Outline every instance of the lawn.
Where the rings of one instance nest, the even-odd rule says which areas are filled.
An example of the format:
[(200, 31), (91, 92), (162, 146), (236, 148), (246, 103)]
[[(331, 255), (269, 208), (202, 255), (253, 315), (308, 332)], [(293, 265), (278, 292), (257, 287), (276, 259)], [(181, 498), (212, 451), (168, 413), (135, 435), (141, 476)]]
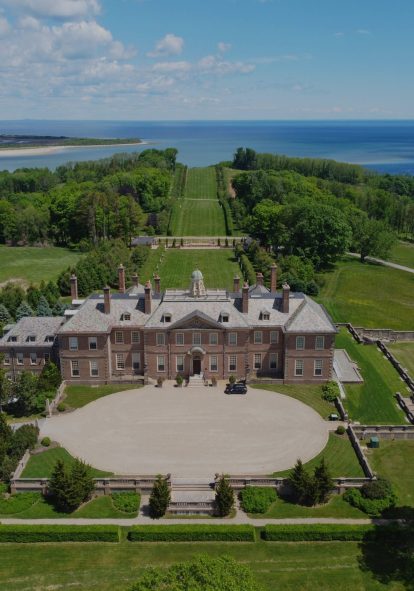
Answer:
[(310, 406), (326, 420), (332, 412), (336, 412), (335, 406), (322, 398), (322, 387), (319, 385), (287, 385), (283, 384), (273, 385), (260, 384), (251, 386), (261, 390), (266, 390), (290, 396)]
[[(56, 447), (35, 455), (31, 456), (22, 474), (21, 478), (48, 478), (50, 477), (57, 460), (61, 460), (70, 465), (74, 460), (73, 455), (72, 457), (66, 449), (60, 447)], [(92, 468), (92, 475), (97, 478), (112, 475), (112, 473), (102, 471)]]
[(40, 248), (34, 247), (14, 247), (0, 246), (0, 258), (1, 262), (0, 271), (0, 284), (12, 279), (21, 281), (25, 285), (31, 283), (38, 284), (43, 280), (56, 280), (60, 272), (70, 266), (75, 265), (81, 255), (68, 249), (55, 247)]
[(299, 505), (282, 498), (278, 498), (271, 506), (265, 514), (250, 514), (250, 517), (257, 518), (274, 518), (278, 519), (291, 518), (326, 518), (330, 517), (335, 518), (366, 518), (366, 514), (344, 501), (342, 495), (334, 494), (326, 505), (315, 507), (308, 507)]
[(410, 376), (414, 379), (414, 342), (394, 342), (396, 343), (387, 344), (387, 347), (396, 358), (408, 372)]
[(398, 241), (396, 245), (392, 249), (387, 259), (388, 260), (395, 263), (409, 267), (414, 268), (414, 244), (408, 242)]
[(365, 345), (357, 343), (346, 329), (342, 328), (336, 338), (336, 348), (346, 349), (351, 359), (357, 363), (364, 381), (362, 384), (345, 384), (346, 393), (345, 406), (349, 413), (350, 418), (363, 424), (406, 424), (405, 416), (403, 412), (398, 406), (394, 397), (397, 391), (404, 393), (406, 387), (393, 367), (386, 359), (375, 345)]
[(324, 282), (318, 299), (326, 308), (335, 322), (349, 322), (356, 326), (362, 326), (368, 328), (389, 328), (397, 330), (414, 330), (414, 300), (412, 296), (414, 289), (414, 274), (368, 263), (363, 264), (356, 260), (347, 260), (338, 263), (332, 272), (321, 274), (320, 279)]
[[(313, 471), (315, 467), (319, 464), (323, 457), (333, 477), (337, 478), (342, 477), (365, 477), (354, 450), (349, 440), (347, 435), (339, 436), (330, 432), (328, 442), (325, 448), (314, 458), (304, 465), (309, 471)], [(274, 473), (275, 476), (285, 477), (289, 475), (290, 470), (283, 471)]]
[(102, 397), (103, 397), (127, 390), (135, 389), (140, 386), (134, 385), (114, 385), (90, 386), (74, 385), (76, 386), (67, 386), (65, 389), (65, 396), (64, 403), (71, 408), (80, 408)]
[(263, 587), (264, 591), (332, 591), (336, 590), (371, 591), (402, 591), (407, 588), (402, 583), (388, 582), (384, 584), (376, 581), (371, 571), (361, 568), (360, 561), (362, 553), (360, 544), (351, 542), (303, 543), (169, 543), (124, 543), (117, 544), (86, 544), (69, 543), (47, 544), (5, 544), (1, 546), (0, 563), (0, 587), (6, 591), (24, 591), (54, 589), (61, 591), (126, 591), (147, 566), (166, 566), (179, 561), (186, 561), (201, 553), (216, 556), (227, 555), (251, 568), (257, 580)]
[(209, 236), (213, 237), (226, 235), (226, 230), (223, 211), (217, 199), (196, 200), (183, 199), (176, 201), (172, 214), (171, 225), (172, 232), (174, 236)]
[(380, 475), (390, 480), (393, 484), (398, 495), (398, 506), (409, 506), (414, 507), (414, 440), (408, 440), (388, 441), (380, 440), (380, 449), (369, 449), (367, 453), (369, 456), (369, 461), (373, 469)]
[(188, 169), (186, 187), (185, 185), (184, 197), (187, 199), (216, 199), (217, 197), (216, 172), (214, 167), (204, 167), (202, 168), (192, 168)]

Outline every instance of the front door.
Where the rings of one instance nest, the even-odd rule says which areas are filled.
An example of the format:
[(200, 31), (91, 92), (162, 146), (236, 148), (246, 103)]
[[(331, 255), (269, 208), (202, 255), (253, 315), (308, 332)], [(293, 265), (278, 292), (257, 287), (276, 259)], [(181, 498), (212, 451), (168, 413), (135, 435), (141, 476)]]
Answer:
[(201, 360), (199, 359), (193, 359), (193, 374), (197, 375), (201, 374)]

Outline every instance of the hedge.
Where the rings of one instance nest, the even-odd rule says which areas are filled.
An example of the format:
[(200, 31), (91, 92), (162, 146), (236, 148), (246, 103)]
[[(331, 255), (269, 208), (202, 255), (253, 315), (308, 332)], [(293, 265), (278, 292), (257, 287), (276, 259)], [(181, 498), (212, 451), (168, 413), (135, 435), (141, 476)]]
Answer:
[(339, 525), (335, 524), (319, 525), (291, 525), (287, 526), (271, 525), (265, 526), (262, 536), (264, 540), (269, 541), (328, 541), (332, 540), (343, 541), (360, 541), (366, 537), (369, 533), (374, 531), (374, 527), (370, 525)]
[(73, 525), (0, 525), (0, 543), (4, 543), (9, 542), (14, 543), (57, 542), (120, 542), (120, 531), (118, 526), (102, 525), (83, 526)]
[(184, 542), (191, 541), (218, 541), (241, 542), (255, 542), (255, 530), (253, 526), (247, 525), (189, 525), (153, 526), (149, 525), (147, 526), (137, 526), (129, 530), (128, 537), (129, 541), (139, 542), (180, 541)]
[(266, 513), (272, 504), (277, 498), (276, 490), (274, 488), (260, 487), (246, 487), (240, 492), (240, 496), (242, 508), (245, 512), (261, 514)]
[(242, 254), (240, 257), (240, 264), (245, 280), (251, 285), (256, 285), (256, 274), (253, 266), (246, 254)]

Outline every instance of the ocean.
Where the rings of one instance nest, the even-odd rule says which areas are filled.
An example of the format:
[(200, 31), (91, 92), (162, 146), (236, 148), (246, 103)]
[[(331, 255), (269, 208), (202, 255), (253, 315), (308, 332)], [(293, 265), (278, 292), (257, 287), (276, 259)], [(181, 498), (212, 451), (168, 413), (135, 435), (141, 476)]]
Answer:
[(107, 147), (77, 147), (46, 155), (26, 156), (14, 155), (0, 158), (0, 170), (12, 170), (25, 167), (48, 167), (52, 169), (69, 161), (93, 160), (108, 157), (115, 153), (141, 151), (149, 147), (159, 148), (176, 147), (179, 151), (178, 160), (189, 166), (204, 166), (231, 159), (237, 147), (250, 147), (259, 152), (279, 153), (290, 156), (326, 158), (363, 165), (371, 169), (392, 174), (414, 174), (414, 121), (208, 121), (80, 121), (22, 120), (18, 121), (0, 121), (0, 133), (27, 134), (105, 138), (130, 138), (137, 137), (146, 141), (150, 145)]

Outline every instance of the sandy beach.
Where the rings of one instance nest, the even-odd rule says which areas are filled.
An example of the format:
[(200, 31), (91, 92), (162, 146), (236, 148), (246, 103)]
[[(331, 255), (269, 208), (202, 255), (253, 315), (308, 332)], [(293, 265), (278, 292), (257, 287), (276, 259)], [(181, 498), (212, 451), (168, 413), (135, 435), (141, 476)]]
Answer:
[(143, 141), (138, 143), (116, 144), (88, 145), (60, 146), (49, 146), (26, 148), (0, 148), (0, 158), (4, 157), (27, 156), (39, 156), (62, 152), (75, 149), (102, 148), (125, 146), (140, 146), (148, 144), (149, 142)]

